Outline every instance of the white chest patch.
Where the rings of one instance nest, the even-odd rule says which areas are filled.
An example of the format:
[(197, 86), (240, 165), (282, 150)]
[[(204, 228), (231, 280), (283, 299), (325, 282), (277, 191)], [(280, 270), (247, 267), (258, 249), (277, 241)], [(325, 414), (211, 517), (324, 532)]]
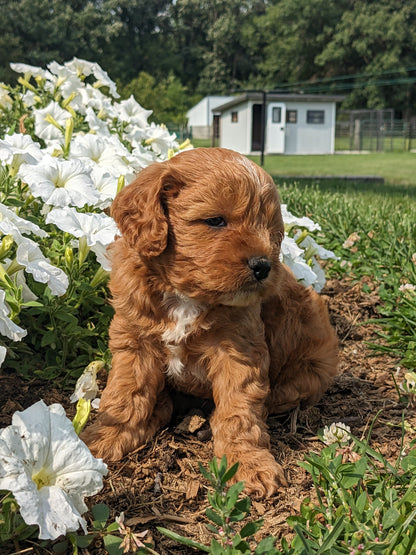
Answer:
[(174, 325), (166, 330), (162, 335), (162, 339), (168, 348), (171, 354), (168, 365), (167, 374), (172, 377), (179, 377), (184, 367), (182, 359), (183, 346), (181, 345), (196, 328), (196, 320), (203, 310), (203, 306), (188, 298), (180, 295), (172, 294), (165, 294), (164, 301), (168, 311), (169, 318), (173, 321)]

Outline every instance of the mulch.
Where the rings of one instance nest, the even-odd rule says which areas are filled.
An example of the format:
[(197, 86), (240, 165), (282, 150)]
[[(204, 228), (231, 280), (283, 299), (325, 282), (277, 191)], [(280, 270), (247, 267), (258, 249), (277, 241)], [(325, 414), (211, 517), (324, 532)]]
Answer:
[[(367, 343), (377, 341), (377, 307), (380, 302), (376, 291), (367, 294), (362, 291), (363, 282), (356, 283), (345, 280), (329, 280), (323, 293), (327, 299), (332, 322), (337, 331), (340, 343), (340, 362), (339, 375), (318, 405), (299, 413), (296, 431), (291, 430), (290, 415), (268, 418), (273, 453), (285, 470), (289, 485), (269, 499), (252, 499), (250, 519), (264, 518), (264, 526), (256, 536), (258, 540), (271, 534), (279, 538), (291, 538), (291, 528), (285, 523), (289, 516), (298, 514), (302, 500), (313, 493), (312, 480), (298, 464), (309, 451), (319, 452), (323, 446), (316, 435), (319, 429), (334, 422), (343, 422), (349, 426), (356, 437), (366, 437), (371, 427), (371, 446), (393, 461), (401, 450), (401, 425), (403, 409), (410, 429), (416, 429), (416, 415), (400, 403), (394, 380), (402, 382), (405, 370), (397, 368), (398, 362), (386, 355), (378, 355)], [(138, 449), (118, 463), (110, 464), (103, 490), (96, 496), (88, 500), (88, 504), (103, 503), (109, 505), (112, 520), (124, 511), (126, 525), (138, 533), (149, 530), (144, 540), (152, 542), (158, 554), (195, 552), (179, 545), (159, 533), (155, 527), (161, 526), (208, 545), (212, 536), (206, 529), (207, 485), (198, 468), (198, 461), (206, 467), (214, 454), (209, 427), (209, 406), (202, 405), (186, 414), (177, 415), (169, 427), (161, 431), (152, 442)], [(38, 381), (28, 382), (5, 372), (0, 375), (0, 427), (9, 426), (13, 412), (26, 408), (41, 398), (48, 404), (59, 402), (66, 408), (69, 418), (74, 414), (74, 407), (69, 402), (69, 393), (60, 391)], [(100, 540), (81, 553), (105, 554)], [(416, 434), (409, 432), (405, 439), (405, 447)], [(47, 553), (35, 549), (33, 553)], [(371, 279), (365, 282), (371, 287)]]

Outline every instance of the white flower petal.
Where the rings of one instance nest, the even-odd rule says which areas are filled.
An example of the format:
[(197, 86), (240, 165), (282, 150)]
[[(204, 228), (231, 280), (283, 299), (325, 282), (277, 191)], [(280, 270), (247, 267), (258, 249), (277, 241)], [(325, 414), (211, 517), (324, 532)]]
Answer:
[(0, 334), (14, 341), (19, 341), (27, 335), (27, 331), (23, 329), (16, 324), (8, 317), (10, 310), (5, 300), (5, 291), (0, 288)]
[(44, 257), (39, 247), (32, 242), (24, 241), (18, 247), (16, 253), (16, 258), (17, 262), (25, 267), (27, 272), (32, 274), (34, 279), (40, 283), (44, 283), (48, 285), (53, 295), (61, 296), (66, 292), (69, 282), (67, 275), (61, 269), (54, 266)]
[(7, 354), (7, 350), (4, 346), (0, 346), (0, 368), (3, 363), (5, 359)]
[(310, 218), (306, 217), (298, 218), (291, 214), (287, 209), (287, 205), (283, 204), (281, 206), (282, 215), (284, 223), (290, 227), (295, 225), (306, 228), (310, 231), (320, 230), (321, 229), (319, 225), (311, 220)]

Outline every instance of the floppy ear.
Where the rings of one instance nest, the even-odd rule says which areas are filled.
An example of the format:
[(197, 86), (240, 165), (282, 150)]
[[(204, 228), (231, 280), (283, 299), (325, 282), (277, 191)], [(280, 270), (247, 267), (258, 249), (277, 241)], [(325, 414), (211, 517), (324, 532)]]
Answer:
[(168, 236), (168, 223), (164, 208), (164, 197), (166, 192), (171, 189), (171, 181), (168, 166), (169, 162), (155, 163), (141, 171), (133, 182), (124, 188), (116, 197), (111, 206), (111, 214), (123, 236), (130, 246), (136, 250), (143, 256), (150, 257), (159, 255), (166, 249)]

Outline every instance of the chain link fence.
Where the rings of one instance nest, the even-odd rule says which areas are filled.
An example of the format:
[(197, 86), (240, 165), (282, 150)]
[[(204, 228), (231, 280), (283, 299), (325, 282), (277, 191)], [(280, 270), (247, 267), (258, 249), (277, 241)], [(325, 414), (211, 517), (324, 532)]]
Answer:
[(381, 152), (392, 151), (409, 151), (416, 148), (416, 118), (405, 120), (394, 119), (394, 110), (351, 110), (349, 111), (339, 111), (336, 125), (336, 150)]

